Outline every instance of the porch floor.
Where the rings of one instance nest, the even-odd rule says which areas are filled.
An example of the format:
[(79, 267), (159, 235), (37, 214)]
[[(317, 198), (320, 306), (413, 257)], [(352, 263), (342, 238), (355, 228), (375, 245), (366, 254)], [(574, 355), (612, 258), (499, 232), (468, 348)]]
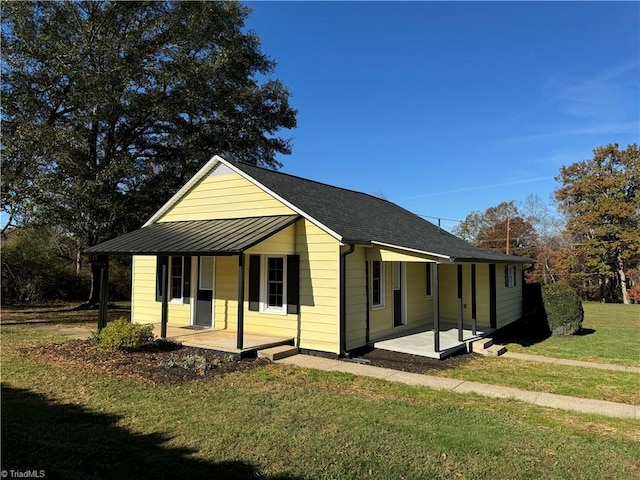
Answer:
[[(241, 357), (248, 357), (255, 356), (257, 351), (271, 347), (281, 345), (294, 345), (294, 337), (269, 336), (244, 332), (243, 339), (243, 349), (237, 349), (237, 333), (233, 331), (218, 329), (207, 328), (203, 329), (195, 329), (184, 326), (175, 326), (167, 325), (167, 340), (178, 342), (185, 346), (214, 350), (232, 354)], [(160, 337), (161, 325), (155, 323), (153, 332), (156, 337)]]
[(451, 355), (461, 350), (466, 350), (469, 342), (476, 339), (490, 335), (496, 330), (488, 327), (478, 327), (476, 331), (476, 335), (473, 334), (470, 326), (465, 325), (463, 329), (463, 342), (458, 341), (458, 330), (457, 325), (450, 323), (445, 323), (440, 325), (440, 352), (434, 352), (434, 332), (432, 329), (393, 337), (373, 342), (371, 344), (374, 348), (427, 357), (432, 358), (441, 359)]

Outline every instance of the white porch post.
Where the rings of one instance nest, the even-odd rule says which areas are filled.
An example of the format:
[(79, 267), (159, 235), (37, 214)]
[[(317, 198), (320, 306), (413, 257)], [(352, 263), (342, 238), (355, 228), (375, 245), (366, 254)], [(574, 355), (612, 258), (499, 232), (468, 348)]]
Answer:
[(436, 353), (440, 351), (440, 334), (439, 301), (439, 266), (437, 262), (434, 262), (432, 272), (433, 270), (433, 276), (432, 280), (434, 304), (434, 350)]

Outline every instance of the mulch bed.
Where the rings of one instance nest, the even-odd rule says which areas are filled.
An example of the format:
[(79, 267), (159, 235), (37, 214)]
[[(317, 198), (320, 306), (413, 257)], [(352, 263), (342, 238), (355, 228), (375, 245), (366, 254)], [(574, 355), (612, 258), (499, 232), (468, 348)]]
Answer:
[[(137, 350), (109, 352), (103, 350), (86, 340), (70, 340), (65, 342), (25, 348), (25, 353), (64, 367), (110, 374), (150, 384), (163, 385), (179, 384), (199, 379), (213, 378), (235, 372), (246, 371), (270, 363), (265, 358), (247, 358), (240, 360), (234, 359), (230, 356), (209, 350), (182, 346), (176, 343), (164, 341), (155, 341)], [(176, 364), (187, 364), (187, 369)], [(194, 364), (188, 360), (198, 360)]]
[(371, 365), (386, 368), (407, 372), (414, 373), (428, 374), (453, 368), (463, 365), (477, 358), (477, 354), (460, 354), (448, 357), (445, 359), (441, 360), (420, 356), (377, 349), (373, 349), (360, 354), (355, 358), (359, 359), (363, 359)]
[[(101, 349), (88, 340), (71, 340), (63, 342), (21, 349), (27, 354), (67, 368), (105, 373), (150, 384), (161, 385), (179, 384), (195, 380), (218, 377), (229, 373), (246, 371), (269, 363), (267, 359), (249, 358), (238, 360), (228, 355), (210, 350), (183, 346), (177, 343), (159, 340), (152, 342), (137, 350), (109, 352)], [(476, 358), (474, 354), (464, 354), (452, 356), (443, 360), (377, 349), (361, 352), (355, 358), (370, 365), (414, 373), (427, 374), (458, 367)]]

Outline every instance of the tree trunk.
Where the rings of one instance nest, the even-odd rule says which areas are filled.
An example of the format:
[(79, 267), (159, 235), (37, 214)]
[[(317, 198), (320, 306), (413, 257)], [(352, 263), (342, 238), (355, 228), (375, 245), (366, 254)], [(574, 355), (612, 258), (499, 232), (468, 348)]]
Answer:
[(617, 258), (617, 274), (619, 278), (619, 283), (622, 295), (623, 303), (626, 304), (630, 304), (630, 300), (628, 291), (628, 287), (626, 275), (624, 270), (624, 266), (622, 258), (619, 252)]

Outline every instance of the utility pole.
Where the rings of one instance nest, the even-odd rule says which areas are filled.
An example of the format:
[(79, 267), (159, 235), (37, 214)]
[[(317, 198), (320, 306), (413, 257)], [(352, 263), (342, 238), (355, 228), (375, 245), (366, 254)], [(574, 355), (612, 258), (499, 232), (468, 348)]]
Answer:
[(507, 224), (506, 241), (506, 254), (509, 255), (510, 253), (510, 219), (508, 216), (507, 220)]

